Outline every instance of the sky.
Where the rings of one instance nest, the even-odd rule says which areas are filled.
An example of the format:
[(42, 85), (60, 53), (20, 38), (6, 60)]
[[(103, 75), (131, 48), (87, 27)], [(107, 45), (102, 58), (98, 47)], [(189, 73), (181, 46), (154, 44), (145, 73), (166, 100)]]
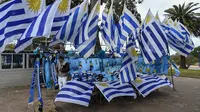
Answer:
[[(165, 10), (172, 7), (174, 5), (183, 4), (184, 2), (187, 3), (192, 2), (196, 3), (200, 3), (200, 0), (144, 0), (143, 3), (138, 5), (137, 8), (138, 12), (141, 14), (142, 20), (144, 19), (149, 9), (151, 10), (154, 15), (156, 15), (157, 11), (159, 15), (159, 16), (161, 20), (161, 21), (165, 18), (164, 15), (165, 14), (164, 11)], [(196, 47), (200, 46), (200, 38), (198, 38), (192, 37), (193, 43), (194, 41), (195, 47)], [(170, 50), (170, 54), (174, 54), (176, 53), (172, 50)], [(196, 12), (200, 12), (200, 8), (199, 10)]]

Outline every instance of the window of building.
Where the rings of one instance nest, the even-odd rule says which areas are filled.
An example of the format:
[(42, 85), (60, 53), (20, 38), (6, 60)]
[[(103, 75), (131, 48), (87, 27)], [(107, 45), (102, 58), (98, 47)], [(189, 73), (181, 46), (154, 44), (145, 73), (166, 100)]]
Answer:
[(1, 54), (1, 68), (4, 69), (11, 69), (11, 64), (12, 66), (11, 62), (12, 64), (12, 54)]
[(23, 55), (21, 54), (13, 54), (13, 69), (22, 68), (23, 68)]

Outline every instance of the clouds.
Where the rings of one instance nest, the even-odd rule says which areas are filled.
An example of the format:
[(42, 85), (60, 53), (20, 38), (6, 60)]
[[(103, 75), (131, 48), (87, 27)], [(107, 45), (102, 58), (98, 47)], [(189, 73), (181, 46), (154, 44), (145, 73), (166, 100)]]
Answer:
[(174, 5), (183, 4), (184, 2), (187, 3), (191, 2), (198, 3), (199, 3), (199, 0), (191, 0), (193, 1), (189, 0), (143, 0), (145, 1), (141, 4), (139, 4), (137, 8), (138, 8), (138, 11), (141, 15), (142, 19), (144, 19), (149, 8), (150, 9), (151, 9), (152, 13), (153, 11), (154, 16), (158, 10), (161, 21), (162, 19), (163, 21), (164, 17), (163, 15), (165, 14), (164, 11), (165, 10), (173, 6)]

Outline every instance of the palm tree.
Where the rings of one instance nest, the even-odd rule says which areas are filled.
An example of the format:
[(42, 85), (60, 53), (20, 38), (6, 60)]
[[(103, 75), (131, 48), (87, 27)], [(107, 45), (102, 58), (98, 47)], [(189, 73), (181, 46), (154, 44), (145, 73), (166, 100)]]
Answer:
[[(200, 36), (200, 24), (199, 26), (200, 18), (200, 13), (196, 13), (194, 12), (198, 10), (199, 8), (200, 10), (200, 7), (198, 7), (199, 3), (197, 3), (191, 2), (186, 5), (185, 3), (177, 5), (173, 5), (173, 7), (166, 10), (164, 11), (167, 13), (166, 16), (170, 17), (174, 20), (177, 20), (187, 27), (187, 28), (190, 32), (190, 33), (196, 37)], [(180, 68), (182, 68), (187, 69), (186, 65), (186, 61), (184, 56), (181, 56), (181, 61)]]

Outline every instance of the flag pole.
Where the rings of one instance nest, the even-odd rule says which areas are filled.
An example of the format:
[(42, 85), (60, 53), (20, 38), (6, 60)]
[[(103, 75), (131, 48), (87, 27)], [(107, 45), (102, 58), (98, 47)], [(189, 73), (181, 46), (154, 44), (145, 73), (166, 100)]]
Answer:
[[(173, 90), (176, 91), (174, 82), (174, 78), (172, 72), (172, 64), (170, 60), (170, 72), (172, 84), (173, 86)], [(167, 44), (168, 55), (170, 56), (169, 46)]]

